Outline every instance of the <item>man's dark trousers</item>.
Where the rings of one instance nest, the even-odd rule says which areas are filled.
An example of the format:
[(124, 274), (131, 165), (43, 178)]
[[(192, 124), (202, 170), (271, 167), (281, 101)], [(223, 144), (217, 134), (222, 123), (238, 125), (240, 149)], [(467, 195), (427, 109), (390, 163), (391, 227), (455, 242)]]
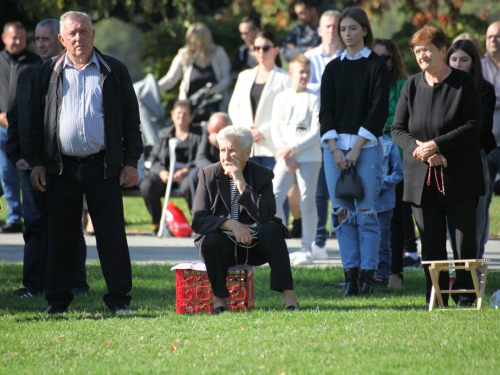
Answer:
[[(47, 194), (36, 190), (32, 185), (30, 178), (31, 171), (22, 171), (22, 201), (24, 221), (24, 231), (23, 236), (25, 241), (23, 267), (23, 286), (30, 292), (34, 294), (44, 291), (47, 260), (48, 234), (47, 205)], [(81, 232), (79, 237), (77, 258), (76, 279), (72, 287), (81, 290), (90, 290), (86, 280), (86, 272), (85, 265), (87, 253), (83, 232)]]
[(50, 174), (47, 185), (49, 228), (49, 238), (46, 297), (50, 306), (65, 308), (71, 303), (73, 296), (70, 291), (74, 282), (77, 257), (78, 234), (81, 227), (81, 216), (83, 201), (83, 194), (85, 194), (95, 233), (98, 253), (104, 278), (109, 292), (104, 295), (103, 300), (109, 308), (121, 304), (130, 304), (131, 298), (128, 294), (132, 286), (131, 265), (124, 225), (122, 194), (118, 176), (105, 178), (104, 159), (104, 152), (92, 160), (81, 161), (62, 155), (63, 170), (60, 175)]

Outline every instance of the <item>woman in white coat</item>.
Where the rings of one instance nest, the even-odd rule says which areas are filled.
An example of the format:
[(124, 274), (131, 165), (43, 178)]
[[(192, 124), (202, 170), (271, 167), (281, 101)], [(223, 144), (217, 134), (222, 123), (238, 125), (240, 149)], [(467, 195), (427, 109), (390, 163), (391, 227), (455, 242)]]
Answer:
[(273, 170), (275, 163), (274, 157), (275, 149), (271, 134), (271, 128), (277, 125), (272, 122), (273, 105), (276, 95), (291, 86), (291, 81), (287, 72), (278, 67), (277, 64), (281, 65), (279, 58), (279, 45), (274, 35), (269, 32), (259, 32), (254, 41), (254, 48), (257, 64), (256, 68), (245, 70), (239, 74), (229, 105), (229, 115), (233, 124), (245, 126), (250, 129), (254, 137), (254, 144), (251, 156), (251, 160), (267, 167)]
[[(182, 79), (179, 90), (179, 100), (189, 99), (189, 97), (208, 83), (212, 83), (209, 93), (218, 93), (223, 94), (223, 99), (220, 107), (212, 109), (212, 112), (221, 111), (226, 111), (227, 107), (228, 97), (227, 89), (231, 82), (230, 71), (230, 62), (227, 54), (222, 47), (214, 44), (210, 29), (202, 23), (194, 23), (188, 29), (186, 33), (186, 45), (179, 50), (172, 63), (166, 75), (159, 80), (158, 84), (161, 91), (167, 91), (172, 88)], [(209, 111), (205, 111), (207, 119), (210, 115)]]

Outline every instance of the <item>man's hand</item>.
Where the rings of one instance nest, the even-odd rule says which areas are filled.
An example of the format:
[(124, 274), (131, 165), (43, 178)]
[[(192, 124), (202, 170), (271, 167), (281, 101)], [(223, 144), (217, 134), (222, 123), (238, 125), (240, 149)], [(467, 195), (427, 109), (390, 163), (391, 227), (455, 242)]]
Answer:
[(1, 112), (0, 115), (0, 126), (4, 126), (2, 127), (8, 128), (7, 112)]
[(128, 188), (132, 187), (136, 185), (138, 180), (138, 173), (137, 168), (135, 168), (131, 166), (123, 166), (120, 175), (120, 183), (123, 187)]
[(33, 167), (30, 177), (33, 187), (37, 190), (43, 192), (45, 192), (46, 180), (46, 172), (45, 167), (41, 166)]
[(159, 176), (163, 183), (167, 184), (170, 177), (170, 174), (168, 170), (161, 170), (158, 176)]
[(178, 170), (174, 172), (172, 179), (173, 179), (173, 182), (181, 183), (185, 177), (186, 177), (189, 172), (189, 168), (185, 167), (185, 168), (178, 169)]
[(26, 171), (31, 170), (31, 166), (29, 164), (25, 159), (21, 158), (21, 159), (17, 161), (15, 165), (18, 170), (21, 171)]
[(251, 234), (255, 232), (243, 224), (236, 220), (231, 219), (224, 222), (220, 227), (220, 229), (227, 230), (231, 230), (234, 234), (237, 242), (245, 245), (249, 245), (252, 243), (252, 239)]

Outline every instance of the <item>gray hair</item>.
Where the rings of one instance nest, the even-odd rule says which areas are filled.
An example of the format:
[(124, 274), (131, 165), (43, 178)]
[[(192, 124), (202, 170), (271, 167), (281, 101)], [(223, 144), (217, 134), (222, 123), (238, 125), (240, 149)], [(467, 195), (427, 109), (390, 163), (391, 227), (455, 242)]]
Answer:
[(59, 21), (56, 19), (48, 18), (50, 19), (45, 19), (41, 21), (37, 24), (36, 28), (43, 27), (50, 27), (52, 31), (52, 36), (54, 36), (57, 40), (57, 37), (59, 33), (60, 28)]
[(93, 28), (92, 23), (92, 21), (90, 17), (87, 13), (76, 11), (68, 11), (61, 16), (59, 21), (60, 25), (60, 30), (62, 31), (64, 23), (66, 19), (72, 19), (80, 17), (83, 17), (87, 19), (89, 23), (91, 28)]
[(251, 148), (253, 145), (253, 136), (250, 130), (244, 126), (232, 125), (226, 127), (220, 131), (217, 135), (217, 140), (219, 143), (222, 139), (231, 140), (236, 140), (242, 147), (247, 148)]
[(333, 10), (328, 10), (324, 12), (323, 12), (320, 18), (320, 22), (319, 22), (321, 25), (321, 21), (327, 18), (331, 18), (329, 17), (336, 18), (340, 18), (341, 15), (339, 11)]

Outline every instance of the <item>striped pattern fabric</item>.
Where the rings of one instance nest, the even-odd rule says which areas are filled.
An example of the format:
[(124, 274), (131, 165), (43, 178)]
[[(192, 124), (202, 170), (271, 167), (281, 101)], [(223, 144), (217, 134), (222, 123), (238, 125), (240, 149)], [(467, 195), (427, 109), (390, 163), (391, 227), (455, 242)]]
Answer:
[(239, 191), (233, 179), (230, 179), (231, 197), (231, 218), (235, 220), (238, 220), (239, 212), (239, 205), (237, 202), (238, 198), (239, 200), (240, 195)]
[(337, 51), (334, 55), (330, 56), (323, 52), (323, 47), (324, 46), (320, 45), (315, 48), (306, 52), (305, 51), (305, 55), (311, 62), (311, 76), (309, 84), (307, 86), (312, 92), (319, 94), (320, 90), (321, 81), (322, 75), (326, 65), (335, 58), (339, 56), (341, 51)]
[(72, 156), (86, 156), (97, 153), (105, 148), (104, 115), (100, 77), (100, 67), (95, 51), (90, 61), (82, 69), (78, 69), (66, 55), (63, 70), (63, 97), (59, 125), (59, 140), (62, 154)]

